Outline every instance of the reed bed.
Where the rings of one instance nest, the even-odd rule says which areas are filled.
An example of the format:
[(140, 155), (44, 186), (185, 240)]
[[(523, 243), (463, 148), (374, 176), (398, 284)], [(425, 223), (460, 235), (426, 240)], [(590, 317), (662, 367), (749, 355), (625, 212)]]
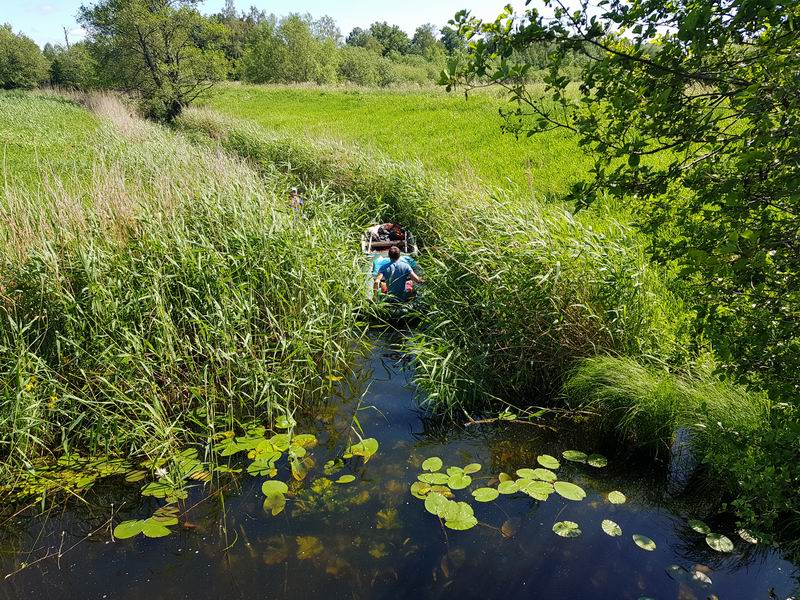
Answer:
[[(190, 144), (177, 134), (136, 119), (113, 97), (87, 99), (101, 125), (86, 145), (95, 155), (89, 177), (54, 170), (42, 174), (43, 185), (32, 188), (7, 186), (0, 197), (0, 446), (5, 477), (54, 451), (161, 456), (197, 436), (206, 439), (240, 419), (293, 411), (321, 396), (330, 385), (329, 377), (344, 373), (363, 340), (364, 326), (358, 323), (364, 285), (351, 238), (341, 235), (342, 226), (333, 212), (299, 220), (286, 211), (285, 194), (290, 181), (277, 173), (267, 178), (236, 157)], [(76, 109), (54, 97), (28, 96), (41, 112)], [(322, 188), (316, 192), (319, 203), (331, 202)]]

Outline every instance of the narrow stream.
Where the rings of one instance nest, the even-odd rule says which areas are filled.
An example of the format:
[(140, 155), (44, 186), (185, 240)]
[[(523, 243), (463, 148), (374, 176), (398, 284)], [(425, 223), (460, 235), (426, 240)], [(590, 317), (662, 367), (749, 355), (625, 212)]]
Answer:
[[(380, 338), (364, 367), (362, 381), (332, 399), (312, 417), (299, 420), (297, 432), (314, 432), (321, 443), (311, 450), (317, 465), (281, 514), (272, 517), (263, 510), (262, 477), (231, 476), (223, 494), (206, 499), (200, 484), (189, 493), (187, 520), (168, 538), (113, 540), (105, 524), (116, 510), (115, 523), (152, 514), (159, 502), (139, 496), (140, 484), (125, 484), (120, 478), (97, 485), (82, 501), (70, 501), (64, 510), (19, 515), (2, 526), (0, 573), (13, 574), (0, 583), (0, 599), (289, 599), (405, 598), (500, 599), (752, 599), (789, 598), (796, 589), (797, 566), (785, 561), (778, 550), (743, 542), (727, 525), (706, 520), (735, 543), (733, 553), (717, 553), (687, 523), (692, 505), (669, 495), (664, 467), (631, 467), (574, 423), (556, 422), (557, 431), (515, 423), (499, 423), (462, 428), (436, 422), (417, 409), (408, 361), (392, 351), (387, 338)], [(561, 460), (558, 477), (580, 485), (589, 495), (578, 503), (553, 494), (543, 503), (521, 494), (504, 495), (485, 505), (472, 500), (470, 491), (491, 484), (498, 473), (536, 466), (537, 455), (559, 456), (567, 449), (606, 453), (610, 463), (603, 469)], [(446, 466), (482, 465), (470, 487), (456, 492), (456, 499), (471, 503), (480, 524), (466, 532), (447, 529), (409, 491), (424, 459), (438, 455)], [(351, 461), (341, 474), (354, 474), (356, 482), (339, 486), (324, 478), (321, 466), (343, 449), (355, 412), (366, 437), (376, 437), (381, 448), (369, 462)], [(559, 538), (551, 527), (564, 519), (578, 523), (583, 534), (574, 538)], [(603, 519), (611, 519), (621, 527), (623, 535), (612, 538), (600, 529)], [(630, 539), (633, 534), (646, 535), (657, 544), (654, 551), (643, 550)], [(606, 499), (611, 490), (623, 491), (628, 501), (615, 506)], [(284, 468), (277, 478), (288, 479)]]

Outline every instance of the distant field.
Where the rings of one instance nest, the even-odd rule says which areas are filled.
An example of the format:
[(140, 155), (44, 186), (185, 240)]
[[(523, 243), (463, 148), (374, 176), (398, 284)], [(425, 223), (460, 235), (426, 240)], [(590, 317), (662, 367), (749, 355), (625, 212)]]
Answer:
[(5, 184), (14, 187), (34, 187), (41, 183), (44, 174), (50, 172), (60, 175), (72, 173), (82, 176), (89, 172), (93, 158), (92, 145), (86, 142), (97, 131), (98, 121), (94, 116), (76, 105), (56, 96), (17, 93), (0, 91), (0, 180), (0, 185)]
[(238, 117), (250, 119), (266, 127), (316, 137), (330, 137), (380, 150), (395, 158), (406, 160), (420, 160), (426, 167), (455, 177), (476, 176), (487, 184), (506, 187), (511, 182), (542, 197), (559, 197), (588, 170), (591, 161), (580, 152), (574, 138), (563, 132), (553, 132), (518, 141), (500, 131), (501, 119), (497, 110), (508, 103), (487, 92), (472, 95), (467, 101), (461, 93), (447, 94), (443, 91), (391, 91), (305, 87), (224, 85), (217, 90), (207, 104), (213, 109)]

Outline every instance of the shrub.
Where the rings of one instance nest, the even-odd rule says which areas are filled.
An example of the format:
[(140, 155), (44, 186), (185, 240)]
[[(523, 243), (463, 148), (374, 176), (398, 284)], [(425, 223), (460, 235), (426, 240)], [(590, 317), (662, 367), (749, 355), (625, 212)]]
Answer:
[(2, 25), (0, 29), (0, 88), (7, 89), (28, 89), (36, 87), (47, 78), (48, 64), (41, 51), (34, 41), (21, 34), (14, 34), (10, 25)]

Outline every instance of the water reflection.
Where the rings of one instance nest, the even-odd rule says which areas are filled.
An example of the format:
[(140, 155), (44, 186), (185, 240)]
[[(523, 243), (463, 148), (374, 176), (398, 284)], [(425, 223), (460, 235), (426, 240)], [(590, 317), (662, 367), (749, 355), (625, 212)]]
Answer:
[[(24, 513), (4, 522), (1, 567), (6, 574), (30, 564), (0, 585), (1, 598), (321, 598), (566, 598), (674, 598), (767, 599), (771, 587), (781, 599), (792, 593), (794, 568), (771, 549), (738, 542), (732, 555), (714, 553), (685, 523), (687, 517), (714, 515), (703, 494), (667, 494), (668, 464), (651, 464), (634, 455), (620, 454), (612, 441), (567, 421), (555, 421), (556, 431), (506, 423), (464, 428), (429, 416), (417, 408), (406, 359), (380, 344), (354, 380), (344, 383), (324, 409), (299, 419), (298, 431), (315, 431), (321, 444), (313, 450), (317, 466), (304, 484), (293, 483), (288, 508), (275, 518), (264, 514), (260, 478), (231, 474), (210, 498), (199, 486), (190, 493), (188, 519), (171, 537), (110, 542), (110, 522), (152, 514), (158, 502), (140, 498), (137, 485), (101, 484), (87, 496), (88, 505), (77, 501), (43, 515)], [(439, 455), (447, 465), (482, 464), (474, 479), (484, 485), (501, 473), (534, 466), (538, 454), (559, 455), (564, 449), (599, 451), (613, 458), (604, 470), (564, 462), (558, 474), (589, 492), (584, 502), (571, 502), (554, 495), (542, 503), (517, 494), (488, 504), (472, 503), (480, 525), (466, 532), (448, 530), (408, 492), (426, 458)], [(324, 462), (342, 451), (351, 439), (354, 413), (366, 436), (380, 440), (380, 452), (369, 462), (350, 461), (342, 472), (356, 476), (353, 484), (339, 485), (321, 475)], [(583, 532), (578, 539), (564, 539), (553, 534), (552, 525), (561, 519), (578, 522)], [(644, 552), (630, 541), (633, 533), (648, 535), (658, 544), (655, 552)], [(624, 536), (611, 538), (600, 529), (602, 519), (612, 519), (622, 527)], [(611, 505), (605, 497), (612, 489), (625, 492), (627, 504)], [(711, 585), (682, 576), (672, 565), (707, 576)], [(712, 528), (731, 533), (731, 523), (707, 519)], [(456, 498), (469, 501), (469, 490), (461, 490)]]

